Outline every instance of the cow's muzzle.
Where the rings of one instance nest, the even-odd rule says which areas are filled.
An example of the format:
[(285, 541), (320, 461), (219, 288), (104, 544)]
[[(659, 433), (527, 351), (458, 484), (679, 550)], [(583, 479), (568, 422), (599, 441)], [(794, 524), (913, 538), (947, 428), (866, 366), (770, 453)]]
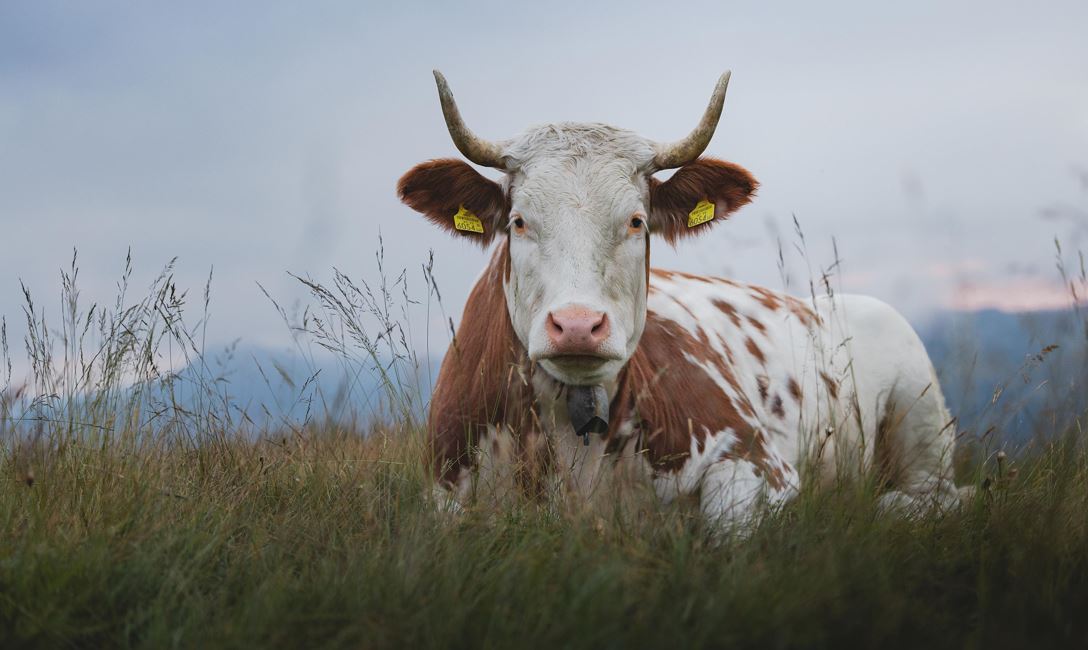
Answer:
[(545, 328), (551, 353), (549, 356), (573, 357), (586, 356), (596, 356), (603, 343), (607, 340), (611, 332), (611, 325), (606, 313), (579, 306), (574, 306), (547, 313)]

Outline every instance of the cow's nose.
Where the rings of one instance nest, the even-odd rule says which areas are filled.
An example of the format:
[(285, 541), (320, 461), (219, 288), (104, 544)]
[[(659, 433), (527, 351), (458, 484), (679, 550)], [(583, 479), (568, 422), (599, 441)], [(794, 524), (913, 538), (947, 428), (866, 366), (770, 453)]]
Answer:
[(555, 353), (561, 355), (592, 355), (596, 353), (600, 345), (607, 339), (610, 332), (610, 325), (606, 314), (583, 307), (568, 307), (548, 314), (546, 321), (547, 334)]

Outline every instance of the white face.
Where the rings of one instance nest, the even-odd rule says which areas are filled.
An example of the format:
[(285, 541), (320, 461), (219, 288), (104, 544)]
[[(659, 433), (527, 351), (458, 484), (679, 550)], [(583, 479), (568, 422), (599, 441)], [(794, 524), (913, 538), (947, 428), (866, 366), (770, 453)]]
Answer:
[(533, 139), (530, 133), (512, 147), (519, 160), (517, 171), (508, 177), (511, 205), (509, 230), (511, 270), (505, 291), (512, 324), (531, 359), (564, 384), (595, 385), (613, 379), (635, 350), (646, 319), (648, 186), (643, 164), (653, 153), (644, 142), (616, 129), (611, 141), (615, 146), (602, 148), (597, 141), (593, 155), (572, 155), (570, 139), (578, 137), (578, 131), (561, 134), (560, 141)]

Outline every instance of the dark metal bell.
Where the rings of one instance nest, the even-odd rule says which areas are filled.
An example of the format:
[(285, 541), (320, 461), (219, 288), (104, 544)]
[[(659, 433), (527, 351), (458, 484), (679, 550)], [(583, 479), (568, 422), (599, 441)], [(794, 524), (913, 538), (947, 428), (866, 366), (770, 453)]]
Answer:
[(605, 434), (608, 430), (609, 404), (607, 393), (604, 387), (600, 385), (594, 386), (567, 386), (567, 399), (568, 417), (576, 434), (584, 437), (584, 444), (589, 445), (589, 433)]

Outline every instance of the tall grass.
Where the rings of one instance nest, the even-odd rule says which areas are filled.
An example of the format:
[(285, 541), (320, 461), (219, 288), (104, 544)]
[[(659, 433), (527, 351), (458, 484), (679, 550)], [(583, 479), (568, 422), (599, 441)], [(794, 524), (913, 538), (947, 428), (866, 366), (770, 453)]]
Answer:
[[(14, 386), (10, 371), (0, 396), (0, 647), (737, 647), (1030, 647), (1088, 645), (1088, 461), (1079, 422), (1022, 458), (989, 452), (962, 471), (981, 486), (977, 498), (958, 511), (916, 520), (880, 516), (873, 481), (845, 482), (801, 497), (767, 516), (745, 539), (715, 537), (690, 503), (645, 503), (637, 516), (605, 512), (573, 516), (532, 499), (516, 498), (500, 508), (480, 505), (452, 518), (430, 504), (420, 412), (426, 383), (411, 347), (408, 282), (404, 273), (368, 286), (337, 272), (330, 286), (302, 277), (316, 304), (295, 317), (273, 302), (304, 352), (310, 343), (337, 353), (352, 377), (371, 371), (380, 375), (385, 417), (366, 421), (329, 416), (330, 399), (298, 421), (263, 420), (232, 402), (204, 348), (211, 279), (204, 290), (197, 320), (187, 320), (188, 296), (175, 285), (170, 264), (145, 291), (132, 298), (130, 259), (124, 265), (115, 302), (82, 305), (75, 259), (62, 276), (63, 315), (54, 327), (26, 290), (27, 347), (31, 384)], [(429, 300), (439, 297), (430, 265), (423, 270)], [(6, 323), (0, 336), (6, 369), (11, 355)]]

